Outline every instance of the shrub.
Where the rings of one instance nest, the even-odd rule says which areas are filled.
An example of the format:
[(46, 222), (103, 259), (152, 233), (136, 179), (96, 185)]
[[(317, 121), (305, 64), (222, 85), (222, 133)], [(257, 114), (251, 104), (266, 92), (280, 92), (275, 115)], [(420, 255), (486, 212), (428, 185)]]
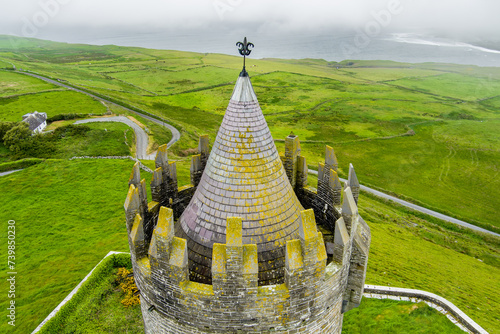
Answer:
[(3, 138), (8, 131), (13, 128), (16, 124), (15, 122), (0, 122), (0, 140), (4, 141), (3, 140)]
[(23, 152), (29, 149), (33, 142), (32, 134), (27, 123), (22, 122), (18, 123), (7, 131), (3, 137), (3, 141), (6, 147), (11, 151), (18, 154)]
[(138, 289), (136, 285), (132, 270), (124, 268), (119, 268), (118, 271), (117, 278), (115, 281), (116, 284), (119, 284), (120, 288), (123, 292), (125, 296), (121, 303), (127, 307), (136, 305), (140, 304), (139, 294), (138, 293)]

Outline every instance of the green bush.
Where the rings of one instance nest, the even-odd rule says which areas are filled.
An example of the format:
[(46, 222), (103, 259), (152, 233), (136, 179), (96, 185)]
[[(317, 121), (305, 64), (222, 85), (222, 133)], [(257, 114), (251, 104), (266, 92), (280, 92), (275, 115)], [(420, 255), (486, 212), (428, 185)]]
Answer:
[(17, 124), (9, 130), (6, 133), (3, 137), (4, 145), (13, 153), (15, 158), (30, 157), (39, 157), (37, 158), (45, 157), (56, 150), (55, 144), (50, 141), (50, 138), (40, 134), (33, 135), (27, 124), (23, 122)]
[(33, 143), (33, 139), (31, 131), (27, 123), (22, 122), (16, 124), (7, 131), (3, 137), (3, 141), (6, 147), (11, 151), (15, 153), (20, 153), (24, 151), (29, 149), (29, 148)]
[(87, 132), (91, 130), (90, 126), (84, 125), (78, 125), (68, 124), (70, 125), (63, 126), (56, 129), (54, 131), (52, 134), (52, 139), (59, 139), (68, 136), (75, 136), (80, 137), (85, 136)]
[(17, 123), (13, 122), (0, 122), (0, 139), (3, 143), (3, 138), (8, 131), (14, 127)]

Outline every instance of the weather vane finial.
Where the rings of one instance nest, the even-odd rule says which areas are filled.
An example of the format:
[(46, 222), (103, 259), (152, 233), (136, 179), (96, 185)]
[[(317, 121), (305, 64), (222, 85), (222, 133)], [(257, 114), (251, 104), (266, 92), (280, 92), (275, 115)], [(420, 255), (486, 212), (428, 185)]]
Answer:
[(244, 42), (237, 42), (236, 45), (240, 54), (240, 55), (244, 56), (244, 63), (242, 73), (241, 71), (240, 76), (248, 76), (248, 73), (247, 73), (245, 68), (246, 56), (250, 55), (251, 52), (254, 46), (253, 42), (252, 44), (247, 42), (247, 38), (245, 37), (243, 41)]

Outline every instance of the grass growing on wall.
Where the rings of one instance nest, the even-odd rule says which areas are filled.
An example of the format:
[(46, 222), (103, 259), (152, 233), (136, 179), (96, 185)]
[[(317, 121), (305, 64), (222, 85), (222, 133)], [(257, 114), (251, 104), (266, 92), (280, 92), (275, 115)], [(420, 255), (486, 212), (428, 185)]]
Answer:
[(77, 293), (61, 309), (54, 317), (47, 322), (41, 330), (39, 334), (66, 333), (139, 333), (144, 332), (141, 315), (140, 305), (125, 307), (121, 302), (125, 296), (120, 287), (120, 280), (118, 276), (118, 268), (131, 268), (130, 254), (114, 254), (103, 260), (82, 285)]

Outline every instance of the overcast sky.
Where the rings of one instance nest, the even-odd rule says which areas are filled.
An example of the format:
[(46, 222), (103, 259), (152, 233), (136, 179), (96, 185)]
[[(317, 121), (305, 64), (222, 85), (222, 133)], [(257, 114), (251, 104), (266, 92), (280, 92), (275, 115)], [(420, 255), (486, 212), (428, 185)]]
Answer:
[(295, 31), (318, 32), (341, 27), (348, 29), (362, 27), (375, 18), (376, 13), (391, 13), (390, 17), (381, 15), (381, 22), (388, 22), (386, 29), (391, 31), (426, 30), (436, 30), (450, 33), (497, 37), (500, 33), (500, 1), (494, 0), (306, 0), (163, 0), (2, 0), (2, 10), (0, 14), (0, 34), (32, 35), (55, 38), (59, 40), (75, 36), (92, 34), (106, 36), (125, 34), (132, 32), (141, 33), (167, 32), (174, 34), (197, 31), (204, 32), (211, 29), (218, 32), (230, 31), (235, 29), (270, 33), (291, 32)]

